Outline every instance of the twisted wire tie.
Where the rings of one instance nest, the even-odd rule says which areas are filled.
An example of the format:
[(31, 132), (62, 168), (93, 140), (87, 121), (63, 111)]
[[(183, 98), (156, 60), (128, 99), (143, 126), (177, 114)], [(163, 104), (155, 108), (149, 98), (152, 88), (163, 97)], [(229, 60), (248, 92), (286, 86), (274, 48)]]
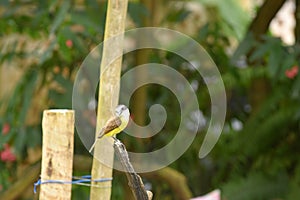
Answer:
[(103, 178), (99, 179), (91, 180), (91, 175), (84, 175), (84, 176), (77, 177), (79, 176), (74, 176), (71, 178), (75, 180), (70, 181), (60, 180), (46, 180), (42, 181), (40, 178), (37, 182), (34, 183), (34, 193), (38, 192), (37, 191), (37, 187), (40, 185), (45, 184), (57, 183), (55, 184), (72, 184), (88, 186), (104, 188), (98, 185), (92, 184), (87, 184), (88, 182), (92, 182), (96, 183), (103, 182), (112, 181), (113, 178)]

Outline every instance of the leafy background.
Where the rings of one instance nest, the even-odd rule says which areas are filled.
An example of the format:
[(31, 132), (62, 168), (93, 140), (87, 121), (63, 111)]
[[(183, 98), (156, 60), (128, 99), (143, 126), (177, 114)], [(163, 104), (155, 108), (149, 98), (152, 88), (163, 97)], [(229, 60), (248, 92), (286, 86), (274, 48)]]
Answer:
[[(300, 168), (299, 155), (300, 103), (300, 78), (298, 71), (300, 49), (299, 44), (299, 23), (296, 17), (295, 42), (288, 45), (269, 31), (269, 24), (285, 0), (275, 1), (267, 0), (249, 10), (245, 9), (246, 1), (228, 0), (229, 1), (215, 0), (157, 1), (138, 0), (129, 2), (127, 29), (146, 26), (157, 26), (171, 28), (187, 34), (199, 42), (209, 53), (219, 68), (226, 87), (228, 106), (226, 122), (221, 138), (211, 153), (205, 159), (199, 159), (197, 155), (203, 139), (204, 130), (200, 131), (192, 145), (182, 157), (162, 171), (142, 175), (146, 184), (155, 193), (155, 199), (186, 199), (204, 194), (216, 188), (221, 188), (223, 199), (239, 200), (294, 199), (300, 198)], [(7, 199), (38, 199), (37, 195), (33, 195), (32, 188), (33, 182), (38, 179), (41, 155), (41, 117), (43, 109), (56, 108), (71, 108), (71, 100), (73, 83), (77, 70), (85, 57), (103, 38), (106, 9), (105, 1), (95, 0), (79, 1), (57, 0), (51, 1), (25, 0), (14, 1), (2, 0), (0, 4), (0, 72), (0, 126), (2, 131), (0, 135), (0, 197)], [(196, 91), (203, 116), (209, 120), (210, 100), (201, 77), (185, 67), (185, 61), (170, 53), (155, 51), (137, 51), (124, 57), (128, 68), (148, 61), (168, 64), (184, 75), (189, 81), (197, 86)], [(168, 90), (155, 86), (147, 86), (137, 90), (131, 100), (130, 106), (136, 123), (147, 124), (147, 110), (152, 104), (160, 103), (168, 110), (178, 109), (178, 103), (169, 99), (175, 99)], [(174, 137), (179, 119), (177, 114), (170, 116), (162, 132), (153, 138), (140, 140), (122, 135), (119, 136), (131, 151), (148, 151), (164, 145)], [(91, 158), (76, 134), (75, 149), (74, 174), (90, 174)], [(114, 172), (113, 190), (112, 199), (131, 199), (125, 176), (119, 172)], [(88, 199), (89, 187), (73, 186), (72, 199)], [(178, 180), (178, 186), (171, 183)], [(295, 5), (299, 5), (299, 1), (295, 0)]]

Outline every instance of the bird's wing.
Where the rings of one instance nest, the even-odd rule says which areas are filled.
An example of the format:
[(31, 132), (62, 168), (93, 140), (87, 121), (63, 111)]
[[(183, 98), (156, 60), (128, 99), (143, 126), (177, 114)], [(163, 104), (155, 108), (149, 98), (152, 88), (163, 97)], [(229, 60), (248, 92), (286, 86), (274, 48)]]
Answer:
[(115, 117), (110, 119), (109, 119), (106, 124), (99, 132), (97, 138), (92, 145), (89, 151), (90, 152), (91, 152), (96, 144), (97, 140), (101, 138), (111, 131), (119, 127), (122, 123), (121, 119), (119, 117)]
[(115, 117), (110, 119), (109, 119), (104, 127), (101, 129), (97, 138), (99, 139), (103, 137), (104, 135), (117, 128), (121, 125), (122, 122), (120, 118), (119, 117)]

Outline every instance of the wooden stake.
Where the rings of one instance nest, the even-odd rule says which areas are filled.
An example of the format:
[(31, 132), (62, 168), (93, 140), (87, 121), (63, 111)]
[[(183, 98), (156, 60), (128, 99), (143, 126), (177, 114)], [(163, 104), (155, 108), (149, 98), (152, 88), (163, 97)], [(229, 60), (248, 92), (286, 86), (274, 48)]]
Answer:
[[(74, 110), (45, 110), (43, 114), (42, 126), (43, 132), (43, 147), (42, 151), (41, 180), (44, 181), (51, 180), (55, 180), (72, 181), (73, 152), (74, 146)], [(51, 200), (55, 199), (64, 200), (71, 200), (71, 184), (56, 184), (52, 183), (50, 184), (42, 184), (40, 191), (40, 200)]]
[[(110, 58), (117, 52), (123, 52), (123, 37), (118, 37), (113, 40), (115, 41), (108, 45), (104, 43), (102, 59), (100, 70), (101, 74), (100, 78), (97, 122), (96, 133), (103, 127), (105, 123), (112, 115), (110, 108), (111, 105), (113, 109), (118, 105), (119, 96), (120, 80), (122, 61), (122, 57), (120, 57), (110, 64)], [(108, 0), (105, 32), (104, 41), (114, 36), (122, 34), (124, 31), (128, 0)], [(104, 158), (106, 165), (100, 162), (95, 157), (93, 161), (92, 172), (92, 178), (95, 179), (107, 178), (112, 177), (112, 168), (114, 155), (113, 142), (102, 145), (100, 142), (95, 145), (94, 153), (96, 157)], [(111, 195), (111, 181), (107, 182), (95, 183), (98, 187), (91, 187), (90, 196), (90, 200), (109, 200)]]

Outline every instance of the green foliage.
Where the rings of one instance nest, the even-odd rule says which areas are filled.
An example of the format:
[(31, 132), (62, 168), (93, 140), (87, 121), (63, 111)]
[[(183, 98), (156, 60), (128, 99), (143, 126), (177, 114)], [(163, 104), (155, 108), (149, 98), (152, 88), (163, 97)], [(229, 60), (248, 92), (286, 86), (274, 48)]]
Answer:
[(273, 177), (272, 176), (268, 176), (262, 173), (250, 173), (244, 178), (239, 178), (226, 185), (223, 189), (224, 194), (223, 198), (227, 199), (236, 200), (262, 200), (269, 199), (280, 198), (284, 197), (284, 193), (288, 190), (288, 185), (284, 184), (289, 180), (286, 174), (279, 174)]
[[(25, 127), (24, 128), (26, 118), (26, 114), (30, 106), (30, 104), (35, 88), (38, 74), (37, 71), (33, 70), (28, 70), (27, 72), (20, 81), (18, 85), (16, 87), (13, 94), (8, 103), (6, 113), (6, 119), (5, 123), (7, 123), (12, 127), (13, 127), (10, 132), (10, 134), (8, 134), (3, 137), (4, 141), (8, 142), (12, 137), (25, 136), (22, 133)], [(20, 153), (22, 148), (23, 144), (24, 143), (20, 142), (18, 148), (17, 147)]]
[(300, 194), (300, 167), (299, 162), (295, 169), (294, 175), (291, 180), (290, 185), (290, 187), (289, 192), (286, 198), (288, 200), (296, 199), (299, 198)]
[[(272, 199), (276, 198), (285, 199), (295, 199), (299, 198), (298, 167), (294, 167), (299, 161), (297, 154), (299, 154), (299, 149), (297, 143), (299, 139), (299, 112), (300, 108), (299, 99), (299, 75), (292, 77), (287, 76), (286, 71), (299, 64), (298, 57), (298, 46), (285, 46), (280, 39), (269, 36), (264, 36), (262, 41), (257, 43), (249, 33), (244, 41), (239, 47), (232, 58), (231, 63), (237, 63), (236, 60), (248, 58), (249, 63), (256, 63), (256, 66), (239, 69), (232, 70), (223, 75), (226, 86), (241, 95), (246, 96), (249, 100), (244, 103), (244, 106), (250, 105), (251, 96), (258, 91), (249, 90), (256, 80), (263, 78), (268, 85), (269, 89), (268, 93), (260, 104), (259, 108), (247, 114), (249, 117), (239, 117), (243, 125), (243, 129), (240, 131), (230, 129), (227, 134), (222, 136), (219, 145), (214, 151), (213, 156), (216, 161), (214, 166), (218, 171), (212, 183), (217, 187), (223, 182), (221, 186), (223, 193), (225, 199)], [(240, 116), (239, 113), (231, 113), (232, 116)], [(241, 92), (241, 89), (247, 90), (247, 93)]]
[[(228, 112), (224, 132), (212, 153), (203, 160), (199, 160), (198, 152), (203, 140), (204, 132), (199, 132), (193, 144), (182, 157), (170, 166), (183, 173), (186, 177), (190, 188), (195, 196), (200, 195), (216, 188), (222, 188), (223, 198), (236, 200), (275, 199), (298, 199), (300, 195), (299, 133), (300, 129), (300, 78), (299, 74), (292, 78), (287, 77), (286, 71), (299, 64), (299, 45), (289, 46), (284, 45), (281, 40), (270, 35), (265, 35), (259, 43), (250, 33), (244, 36), (250, 20), (249, 14), (242, 10), (236, 0), (224, 1), (196, 0), (198, 1), (185, 1), (180, 3), (200, 3), (207, 14), (208, 19), (203, 26), (192, 35), (209, 53), (219, 68), (225, 84), (228, 98)], [(18, 82), (7, 101), (1, 101), (0, 126), (2, 130), (6, 123), (10, 125), (9, 133), (0, 135), (0, 152), (6, 144), (12, 145), (18, 161), (11, 163), (0, 161), (0, 184), (4, 190), (11, 186), (16, 178), (15, 172), (19, 165), (26, 163), (27, 150), (41, 145), (41, 124), (31, 125), (26, 124), (34, 97), (38, 96), (42, 90), (46, 89), (47, 108), (71, 108), (71, 102), (74, 74), (90, 50), (102, 41), (107, 4), (92, 0), (85, 1), (79, 6), (70, 1), (1, 1), (0, 5), (4, 8), (1, 14), (0, 29), (0, 64), (16, 68), (24, 73)], [(132, 137), (121, 135), (120, 137), (131, 151), (142, 151), (147, 152), (162, 147), (174, 137), (180, 121), (179, 105), (173, 94), (166, 89), (151, 85), (147, 87), (147, 108), (156, 103), (162, 104), (172, 115), (168, 117), (167, 122), (161, 133), (148, 140), (138, 141)], [(210, 99), (202, 77), (186, 66), (186, 61), (169, 52), (152, 51), (149, 60), (153, 62), (162, 63), (173, 67), (186, 77), (190, 83), (195, 83), (199, 106), (206, 120), (210, 117)], [(129, 2), (128, 13), (136, 27), (143, 26), (144, 19), (158, 13), (152, 13), (139, 1)], [(191, 15), (191, 11), (180, 4), (179, 9), (173, 12), (165, 9), (163, 24), (181, 24)], [(150, 180), (155, 196), (160, 199), (176, 199), (175, 194), (166, 183)], [(125, 195), (124, 187), (128, 186), (125, 178), (116, 174), (113, 183), (113, 199), (121, 199)], [(251, 88), (258, 79), (264, 79), (268, 86), (268, 94), (259, 94)], [(73, 199), (88, 199), (89, 188), (73, 187)], [(265, 95), (259, 107), (253, 110), (251, 100), (258, 95)], [(135, 66), (135, 53), (125, 55), (127, 66)], [(236, 129), (232, 122), (237, 119), (242, 125), (242, 129)], [(82, 153), (86, 152), (82, 145), (76, 145), (76, 152)], [(233, 46), (245, 37), (232, 56)], [(30, 50), (26, 48), (37, 41), (38, 47)], [(171, 46), (177, 49), (181, 41), (174, 41)], [(33, 114), (40, 116), (42, 112)], [(169, 3), (163, 2), (164, 6)]]
[[(72, 87), (73, 87), (72, 73), (79, 65), (92, 47), (101, 40), (102, 37), (106, 5), (100, 4), (93, 0), (83, 2), (85, 9), (79, 9), (78, 6), (73, 6), (71, 1), (55, 1), (29, 1), (7, 2), (1, 1), (1, 7), (0, 36), (1, 34), (0, 64), (19, 71), (23, 74), (9, 97), (5, 100), (1, 101), (1, 112), (0, 128), (9, 125), (9, 131), (0, 135), (0, 151), (3, 151), (5, 145), (12, 145), (11, 152), (17, 157), (17, 161), (12, 163), (7, 163), (1, 159), (0, 164), (1, 171), (0, 178), (0, 192), (8, 188), (14, 181), (17, 177), (15, 172), (18, 165), (28, 165), (27, 157), (27, 150), (35, 148), (41, 145), (41, 124), (29, 125), (25, 122), (32, 117), (37, 117), (41, 118), (42, 114), (40, 110), (34, 113), (35, 116), (29, 116), (29, 110), (32, 109), (33, 104), (32, 98), (38, 98), (46, 88), (47, 93), (46, 96), (48, 105), (43, 105), (52, 108), (71, 108)], [(67, 41), (71, 41), (71, 45), (67, 46)], [(99, 14), (99, 10), (104, 11)]]
[(223, 32), (228, 36), (234, 36), (240, 40), (242, 39), (246, 31), (249, 21), (250, 17), (249, 13), (248, 13), (241, 9), (239, 2), (236, 0), (219, 1), (217, 0), (198, 0), (196, 1), (200, 2), (209, 8), (207, 12), (211, 11), (210, 16), (210, 20), (215, 20), (219, 24), (222, 31)]
[(149, 11), (142, 3), (136, 2), (128, 2), (128, 13), (131, 18), (136, 25), (136, 26), (140, 27), (144, 24), (143, 23), (142, 19), (150, 17), (150, 15)]
[(51, 89), (49, 91), (49, 99), (52, 100), (52, 105), (56, 107), (55, 108), (67, 109), (71, 109), (72, 101), (71, 96), (72, 98), (73, 84), (70, 80), (65, 78), (61, 75), (55, 75), (53, 81), (57, 82), (61, 88), (61, 90), (57, 90)]

